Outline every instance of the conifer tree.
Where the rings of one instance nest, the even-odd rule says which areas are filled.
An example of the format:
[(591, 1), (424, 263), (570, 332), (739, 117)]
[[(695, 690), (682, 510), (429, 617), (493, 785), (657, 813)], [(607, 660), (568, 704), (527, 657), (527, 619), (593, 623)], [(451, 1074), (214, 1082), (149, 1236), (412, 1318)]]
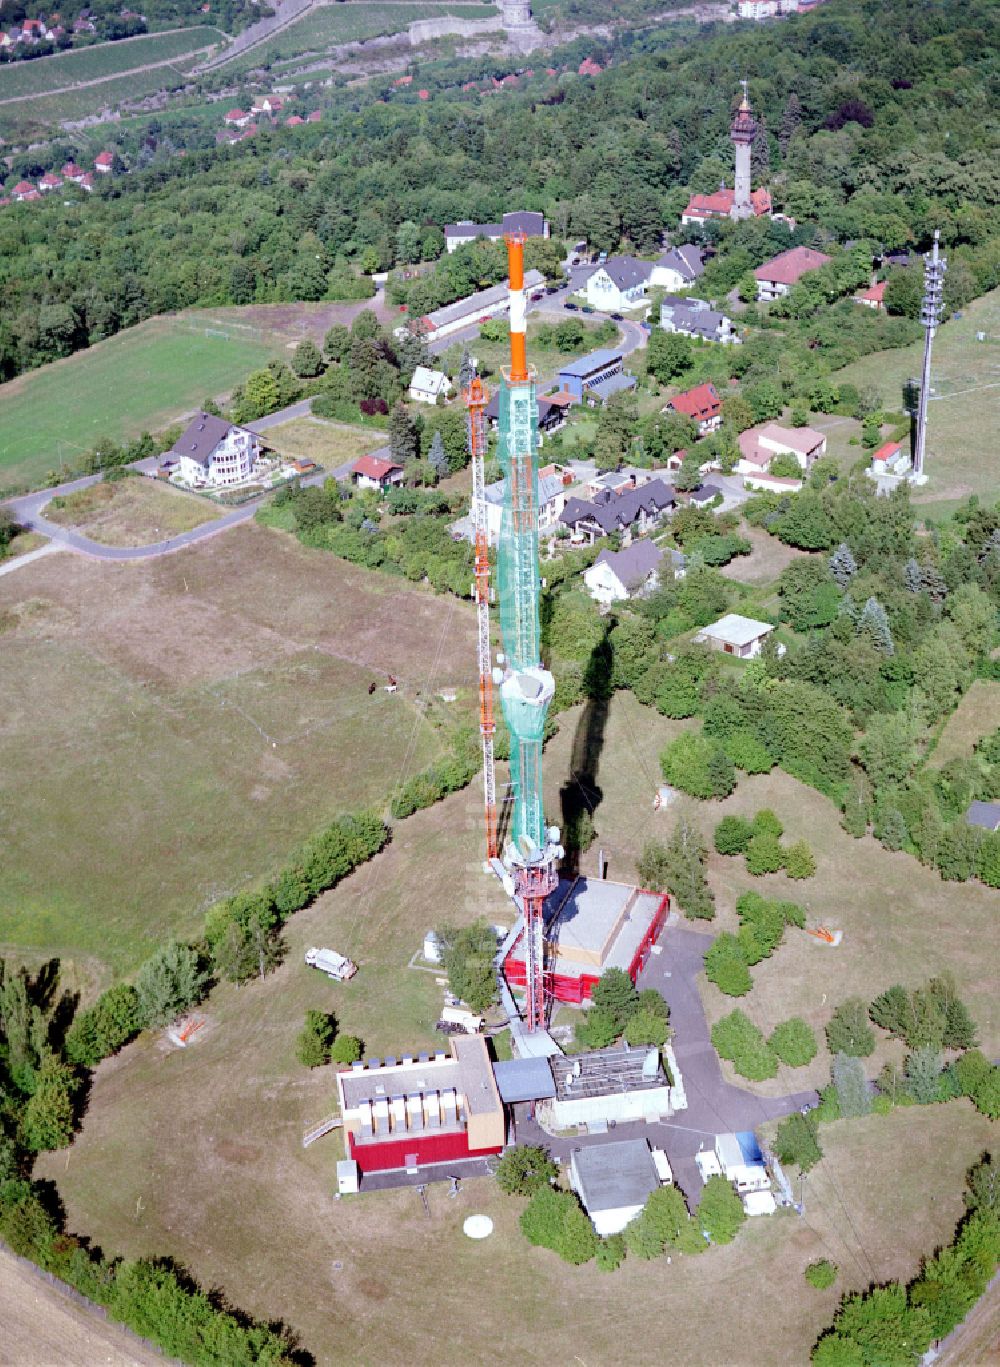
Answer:
[(778, 137), (782, 158), (787, 155), (789, 145), (802, 120), (802, 110), (800, 101), (796, 93), (792, 91), (783, 112)]
[(905, 564), (903, 574), (905, 589), (912, 594), (919, 594), (923, 589), (923, 578), (920, 564), (914, 557), (910, 557)]
[(831, 574), (840, 587), (847, 587), (859, 567), (849, 547), (846, 542), (841, 542), (831, 556), (829, 564)]
[(428, 455), (429, 464), (435, 472), (438, 480), (446, 477), (449, 472), (449, 465), (440, 430), (436, 430), (433, 435)]
[(888, 619), (884, 606), (874, 597), (869, 597), (861, 613), (857, 623), (859, 633), (867, 636), (877, 651), (887, 656), (893, 655), (895, 649)]

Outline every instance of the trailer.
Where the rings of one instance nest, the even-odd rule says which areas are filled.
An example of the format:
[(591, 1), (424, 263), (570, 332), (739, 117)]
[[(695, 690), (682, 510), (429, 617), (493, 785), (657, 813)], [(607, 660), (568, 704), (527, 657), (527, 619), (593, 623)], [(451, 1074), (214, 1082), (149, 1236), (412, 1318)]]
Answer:
[(446, 1003), (442, 1010), (442, 1014), (436, 1028), (443, 1033), (460, 1033), (477, 1034), (482, 1028), (484, 1022), (483, 1017), (475, 1014), (467, 1009)]
[(357, 972), (357, 966), (349, 959), (328, 948), (319, 948), (313, 947), (306, 950), (305, 961), (307, 965), (317, 968), (335, 981), (346, 981), (352, 978)]

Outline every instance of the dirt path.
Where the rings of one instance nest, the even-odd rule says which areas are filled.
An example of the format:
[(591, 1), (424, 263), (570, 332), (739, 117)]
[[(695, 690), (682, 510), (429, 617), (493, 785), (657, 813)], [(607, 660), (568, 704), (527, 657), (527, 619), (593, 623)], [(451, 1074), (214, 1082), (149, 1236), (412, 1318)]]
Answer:
[(88, 80), (75, 82), (69, 85), (0, 100), (0, 105), (14, 104), (36, 99), (44, 99), (63, 94), (91, 88), (104, 83), (169, 66), (176, 67), (178, 63), (214, 50), (218, 45), (214, 43), (204, 47), (167, 59)]
[(939, 1354), (934, 1360), (935, 1367), (970, 1367), (975, 1364), (979, 1367), (995, 1367), (1000, 1361), (1000, 1276), (996, 1276), (985, 1293), (962, 1322), (940, 1345)]
[(48, 1284), (46, 1280), (26, 1269), (4, 1250), (0, 1251), (0, 1367), (106, 1367), (164, 1367), (165, 1358), (146, 1349), (123, 1330), (106, 1322)]

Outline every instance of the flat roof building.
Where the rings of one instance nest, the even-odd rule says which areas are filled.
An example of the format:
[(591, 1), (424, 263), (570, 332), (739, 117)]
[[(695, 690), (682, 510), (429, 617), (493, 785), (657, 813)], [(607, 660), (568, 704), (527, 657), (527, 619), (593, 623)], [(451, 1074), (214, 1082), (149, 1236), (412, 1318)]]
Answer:
[(570, 1179), (599, 1236), (604, 1237), (620, 1232), (641, 1212), (650, 1194), (659, 1187), (660, 1181), (648, 1142), (642, 1138), (589, 1146), (573, 1151), (570, 1161)]
[(567, 392), (577, 401), (582, 401), (585, 389), (591, 389), (613, 376), (622, 374), (623, 358), (620, 352), (608, 349), (598, 349), (569, 363), (560, 370), (558, 378), (561, 388)]

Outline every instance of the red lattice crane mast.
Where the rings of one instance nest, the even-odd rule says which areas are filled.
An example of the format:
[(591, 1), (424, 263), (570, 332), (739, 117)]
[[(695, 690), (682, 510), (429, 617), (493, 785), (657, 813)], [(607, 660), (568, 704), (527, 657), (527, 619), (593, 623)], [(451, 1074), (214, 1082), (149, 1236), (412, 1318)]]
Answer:
[(487, 861), (495, 859), (498, 853), (494, 749), (495, 728), (490, 630), (490, 575), (489, 546), (485, 489), (485, 456), (487, 445), (485, 412), (489, 399), (488, 392), (480, 377), (473, 375), (463, 397), (468, 410), (468, 441), (471, 460), (475, 558), (474, 562), (479, 681), (480, 725), (483, 760), (484, 808)]

